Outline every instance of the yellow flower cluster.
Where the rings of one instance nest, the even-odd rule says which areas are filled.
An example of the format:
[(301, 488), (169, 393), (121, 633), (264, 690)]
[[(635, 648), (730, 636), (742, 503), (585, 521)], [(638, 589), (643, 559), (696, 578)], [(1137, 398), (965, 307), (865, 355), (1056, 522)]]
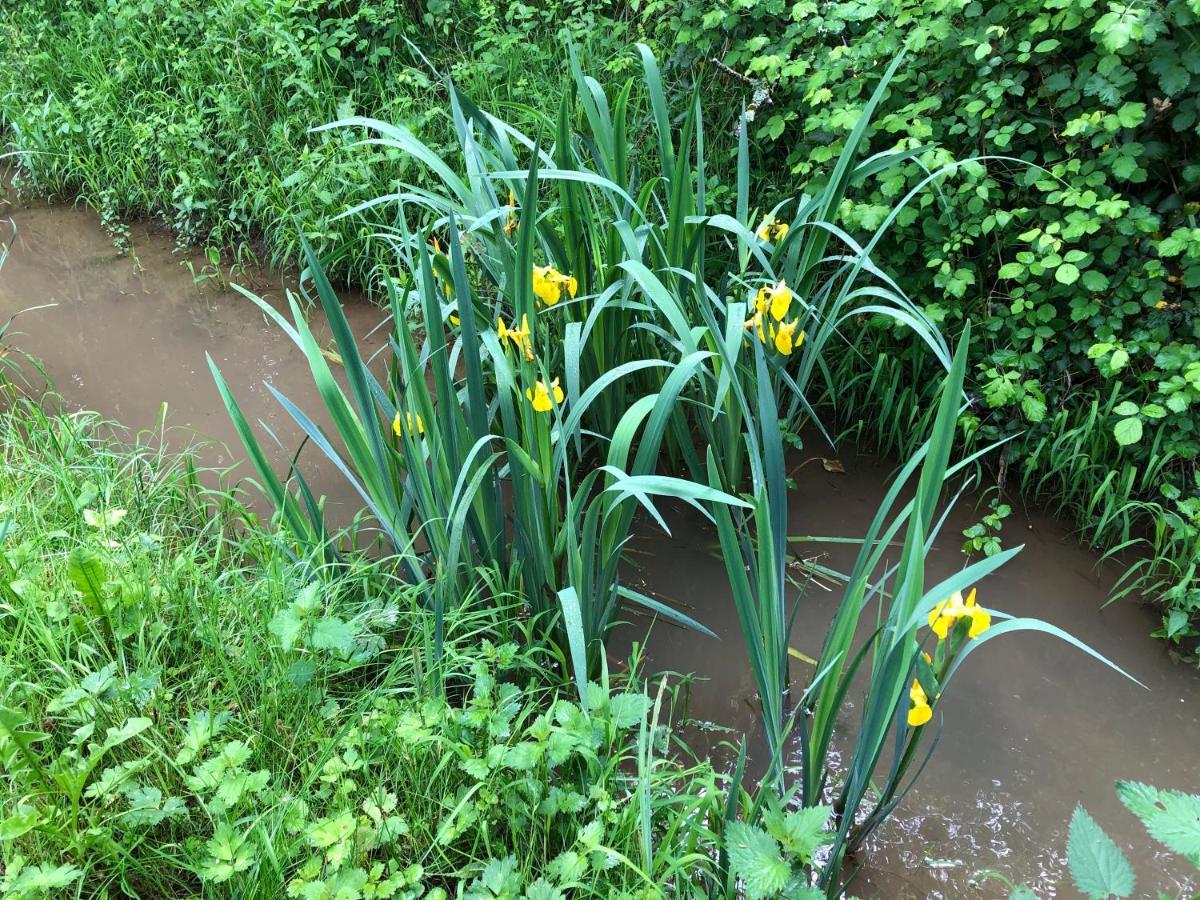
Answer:
[(745, 324), (746, 330), (753, 330), (763, 344), (771, 343), (779, 353), (786, 356), (803, 345), (806, 333), (802, 330), (798, 331), (798, 319), (788, 322), (784, 321), (792, 306), (794, 295), (783, 280), (774, 285), (765, 285), (758, 290), (754, 303), (755, 313)]
[[(948, 651), (943, 643), (960, 620), (968, 621), (967, 636), (971, 640), (983, 634), (991, 625), (991, 615), (976, 603), (976, 590), (972, 589), (965, 599), (960, 591), (955, 591), (950, 597), (936, 605), (929, 615), (929, 626), (939, 640), (937, 655), (938, 671), (934, 672), (934, 678), (941, 678), (948, 661), (947, 655), (956, 652), (952, 643)], [(909, 694), (908, 725), (915, 728), (925, 725), (932, 717), (932, 702), (918, 680), (914, 678)], [(933, 661), (928, 654), (924, 654), (924, 660), (932, 665)]]
[(530, 362), (534, 360), (530, 327), (527, 314), (522, 319), (521, 327), (517, 329), (515, 319), (511, 326), (506, 326), (502, 318), (497, 320), (497, 335), (502, 344), (505, 340), (510, 341), (518, 350), (523, 351), (526, 360)]
[(552, 306), (558, 303), (566, 293), (573, 299), (576, 295), (578, 286), (576, 278), (559, 272), (550, 265), (533, 267), (533, 290), (539, 300), (547, 306)]
[(783, 240), (789, 230), (789, 224), (782, 222), (777, 222), (774, 217), (769, 215), (765, 217), (756, 230), (755, 234), (761, 240), (770, 242)]

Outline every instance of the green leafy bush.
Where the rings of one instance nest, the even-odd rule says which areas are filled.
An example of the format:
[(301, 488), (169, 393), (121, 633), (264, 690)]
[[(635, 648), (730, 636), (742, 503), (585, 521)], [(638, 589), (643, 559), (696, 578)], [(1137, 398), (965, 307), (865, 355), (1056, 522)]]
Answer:
[[(972, 352), (977, 410), (968, 422), (984, 439), (1025, 431), (1010, 458), (1028, 486), (1044, 488), (1052, 502), (1071, 504), (1097, 544), (1128, 546), (1154, 529), (1185, 533), (1183, 541), (1150, 538), (1142, 566), (1134, 580), (1168, 601), (1165, 632), (1177, 639), (1194, 633), (1200, 598), (1196, 569), (1188, 564), (1199, 536), (1194, 510), (1175, 507), (1175, 501), (1197, 493), (1193, 477), (1200, 448), (1200, 302), (1199, 203), (1200, 46), (1195, 31), (1200, 5), (1182, 0), (1140, 2), (920, 0), (828, 3), (742, 0), (707, 5), (671, 3), (679, 45), (714, 78), (745, 97), (757, 113), (751, 135), (758, 150), (801, 182), (816, 178), (840, 149), (873, 87), (874, 74), (905, 48), (910, 54), (872, 126), (871, 149), (922, 149), (902, 168), (889, 170), (841, 205), (842, 224), (853, 232), (876, 230), (899, 198), (939, 166), (956, 170), (902, 213), (881, 253), (907, 291), (947, 329), (969, 318), (977, 324)], [(893, 323), (865, 322), (862, 348), (868, 358), (882, 353), (908, 358), (904, 381), (922, 384), (915, 346), (898, 339)], [(1087, 431), (1103, 430), (1105, 441), (1076, 442), (1053, 456), (1038, 452), (1045, 442), (1086, 424)], [(1084, 478), (1055, 479), (1065, 449), (1088, 458)], [(856, 394), (846, 416), (864, 418), (878, 401)], [(711, 58), (750, 78), (754, 89), (710, 64)], [(1097, 492), (1115, 505), (1101, 514), (1093, 509)], [(1121, 472), (1130, 463), (1138, 473), (1129, 486)], [(761, 189), (781, 179), (769, 173)]]

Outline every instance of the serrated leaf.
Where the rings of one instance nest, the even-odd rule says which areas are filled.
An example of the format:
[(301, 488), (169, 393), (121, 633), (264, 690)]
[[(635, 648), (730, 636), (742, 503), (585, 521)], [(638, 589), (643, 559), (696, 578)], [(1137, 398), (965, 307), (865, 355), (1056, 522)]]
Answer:
[(353, 650), (354, 632), (350, 625), (336, 616), (328, 616), (317, 623), (312, 633), (311, 644), (316, 649), (323, 649), (331, 651), (343, 656), (348, 656)]
[(1118, 795), (1127, 808), (1141, 819), (1149, 834), (1172, 851), (1188, 857), (1200, 867), (1200, 796), (1176, 791), (1163, 791), (1152, 786), (1136, 782), (1119, 782), (1117, 786)]
[(783, 857), (778, 842), (763, 830), (740, 822), (729, 825), (726, 842), (731, 868), (736, 877), (742, 881), (746, 900), (759, 900), (776, 894), (784, 888), (791, 876), (791, 866)]
[(41, 820), (40, 815), (35, 807), (25, 804), (20, 804), (0, 822), (0, 842), (10, 841), (22, 836), (37, 827)]
[(1077, 806), (1070, 823), (1068, 837), (1068, 861), (1073, 880), (1080, 891), (1091, 898), (1104, 898), (1110, 896), (1127, 897), (1133, 892), (1135, 884), (1134, 872), (1121, 850), (1090, 816), (1082, 806)]
[(278, 638), (284, 651), (289, 651), (295, 646), (303, 627), (303, 620), (296, 610), (289, 606), (277, 611), (274, 616), (268, 624), (268, 630)]
[(628, 692), (611, 697), (610, 714), (613, 725), (618, 728), (623, 729), (631, 728), (643, 721), (650, 705), (650, 700), (646, 695), (641, 693)]

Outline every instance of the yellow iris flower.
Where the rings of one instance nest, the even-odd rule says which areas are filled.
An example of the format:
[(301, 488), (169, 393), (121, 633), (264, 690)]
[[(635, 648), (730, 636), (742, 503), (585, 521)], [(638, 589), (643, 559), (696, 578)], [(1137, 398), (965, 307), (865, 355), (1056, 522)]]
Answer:
[(907, 720), (910, 727), (921, 727), (932, 719), (932, 709), (926, 693), (917, 679), (914, 679), (910, 690), (910, 702)]
[(756, 230), (755, 234), (760, 240), (767, 241), (778, 241), (783, 239), (788, 232), (789, 226), (787, 223), (777, 222), (773, 216), (766, 216), (762, 221)]
[[(397, 413), (392, 424), (393, 431), (397, 437), (402, 437), (406, 431), (410, 435), (414, 433), (414, 414), (411, 412), (406, 412), (403, 425), (399, 411)], [(415, 416), (415, 433), (419, 435), (424, 433), (425, 430), (423, 422), (419, 414)]]
[(787, 356), (803, 345), (806, 333), (802, 330), (797, 333), (798, 321), (776, 324), (767, 317), (765, 310), (760, 310), (744, 323), (744, 329), (754, 331), (761, 343), (766, 344), (771, 343), (781, 355)]
[(780, 323), (777, 327), (773, 327), (774, 333), (774, 340), (777, 351), (783, 355), (789, 355), (803, 344), (805, 337), (805, 332), (801, 330), (797, 336), (796, 331), (799, 322), (794, 321), (790, 323)]
[(776, 285), (765, 285), (757, 292), (754, 305), (757, 312), (770, 314), (776, 321), (782, 321), (790, 309), (794, 296), (784, 280), (780, 280)]
[(562, 404), (564, 399), (564, 393), (559, 384), (559, 379), (554, 379), (549, 386), (540, 380), (536, 382), (534, 388), (527, 388), (525, 393), (534, 410), (540, 413), (549, 412), (556, 405)]
[(962, 594), (957, 591), (949, 598), (938, 604), (931, 612), (929, 618), (930, 627), (939, 638), (944, 640), (959, 619), (970, 618), (968, 634), (969, 638), (976, 638), (988, 629), (991, 623), (990, 614), (976, 603), (976, 591), (973, 587), (964, 602)]
[(547, 306), (553, 306), (562, 299), (564, 291), (573, 299), (576, 295), (578, 287), (576, 277), (560, 273), (550, 265), (533, 267), (533, 289), (538, 298)]
[(534, 358), (532, 350), (532, 344), (530, 328), (527, 314), (522, 319), (522, 323), (519, 329), (515, 327), (515, 320), (512, 326), (506, 326), (502, 319), (497, 320), (497, 335), (502, 344), (506, 340), (511, 341), (515, 347), (523, 352), (526, 360), (532, 362)]

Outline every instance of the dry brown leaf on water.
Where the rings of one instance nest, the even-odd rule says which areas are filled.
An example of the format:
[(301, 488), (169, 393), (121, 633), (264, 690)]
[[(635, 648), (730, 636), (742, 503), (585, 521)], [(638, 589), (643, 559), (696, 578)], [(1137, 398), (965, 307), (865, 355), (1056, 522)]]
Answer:
[(822, 464), (826, 472), (841, 474), (845, 474), (845, 468), (841, 461), (837, 459), (822, 458)]

